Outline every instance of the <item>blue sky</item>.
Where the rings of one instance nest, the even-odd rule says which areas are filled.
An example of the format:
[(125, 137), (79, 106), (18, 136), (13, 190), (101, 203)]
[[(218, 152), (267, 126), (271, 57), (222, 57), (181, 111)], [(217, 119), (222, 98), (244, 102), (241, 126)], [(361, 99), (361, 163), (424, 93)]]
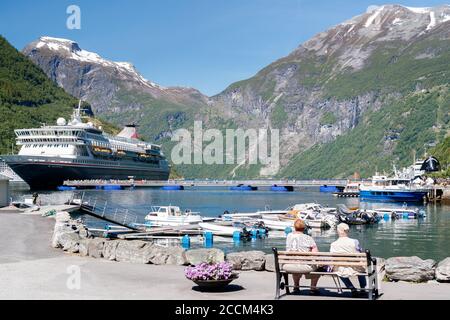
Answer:
[[(44, 35), (67, 38), (78, 42), (83, 49), (96, 52), (107, 59), (132, 62), (146, 78), (165, 86), (180, 85), (194, 87), (209, 95), (217, 94), (233, 82), (248, 78), (270, 63), (286, 55), (315, 34), (365, 11), (369, 5), (395, 3), (418, 7), (439, 5), (446, 2), (430, 0), (386, 1), (368, 0), (127, 0), (70, 0), (13, 0), (1, 0), (0, 5), (0, 31), (16, 48), (21, 49), (28, 43)], [(81, 8), (81, 30), (67, 30), (66, 25), (66, 8), (73, 3)]]

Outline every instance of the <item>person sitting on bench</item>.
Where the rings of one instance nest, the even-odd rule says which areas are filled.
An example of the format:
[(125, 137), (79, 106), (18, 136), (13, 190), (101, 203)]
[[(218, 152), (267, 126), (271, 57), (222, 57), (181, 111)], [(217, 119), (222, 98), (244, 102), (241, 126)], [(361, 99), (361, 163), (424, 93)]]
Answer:
[[(309, 252), (318, 252), (317, 245), (312, 237), (304, 233), (306, 227), (304, 221), (297, 219), (294, 224), (295, 231), (288, 234), (286, 242), (286, 251)], [(317, 269), (309, 265), (287, 264), (283, 264), (283, 270), (293, 274), (294, 288), (294, 292), (299, 292), (300, 279), (304, 274), (306, 279), (311, 279), (311, 286), (310, 293), (315, 295), (320, 293), (317, 288), (317, 284), (320, 276), (309, 275), (309, 273)]]
[[(330, 251), (332, 253), (355, 253), (362, 252), (358, 240), (349, 238), (349, 227), (346, 223), (341, 223), (337, 226), (337, 230), (339, 237), (336, 241), (331, 244)], [(351, 289), (353, 296), (358, 296), (358, 292), (349, 278), (358, 274), (358, 273), (365, 272), (365, 270), (358, 268), (345, 267), (339, 266), (335, 266), (333, 271), (335, 271), (338, 275), (344, 284), (347, 288)], [(367, 284), (365, 276), (358, 276), (359, 283), (361, 288), (364, 289)]]

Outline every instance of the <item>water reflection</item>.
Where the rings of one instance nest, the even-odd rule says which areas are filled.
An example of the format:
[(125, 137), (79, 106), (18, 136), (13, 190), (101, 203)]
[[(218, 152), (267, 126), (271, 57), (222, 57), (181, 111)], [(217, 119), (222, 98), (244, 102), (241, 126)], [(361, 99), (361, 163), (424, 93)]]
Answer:
[[(222, 188), (189, 188), (184, 191), (164, 191), (157, 189), (145, 189), (114, 191), (86, 191), (86, 196), (92, 196), (113, 206), (117, 205), (128, 208), (143, 218), (153, 205), (176, 205), (183, 209), (190, 209), (205, 216), (220, 216), (226, 209), (230, 212), (252, 212), (263, 209), (267, 206), (273, 209), (283, 209), (296, 203), (315, 202), (332, 207), (343, 204), (349, 207), (360, 207), (370, 209), (385, 207), (400, 207), (404, 204), (372, 202), (361, 202), (356, 198), (336, 198), (329, 194), (321, 193), (313, 189), (306, 188), (296, 192), (282, 193), (266, 191), (246, 192), (232, 192)], [(351, 226), (352, 237), (359, 239), (363, 247), (371, 250), (373, 254), (384, 257), (417, 255), (422, 258), (442, 259), (450, 255), (448, 248), (450, 241), (450, 206), (446, 205), (432, 204), (425, 206), (419, 205), (410, 206), (426, 210), (427, 216), (422, 220), (411, 220), (381, 221), (378, 225), (364, 226)], [(236, 242), (230, 241), (216, 241), (214, 245), (227, 251), (234, 250), (263, 250), (270, 253), (273, 246), (283, 247), (286, 240), (282, 237), (274, 238)], [(329, 251), (329, 246), (337, 237), (335, 230), (314, 231), (313, 235), (321, 251)], [(86, 222), (99, 228), (104, 225), (87, 216)], [(56, 194), (59, 199), (70, 196), (70, 193), (60, 192)], [(54, 197), (55, 193), (42, 195), (49, 198)]]

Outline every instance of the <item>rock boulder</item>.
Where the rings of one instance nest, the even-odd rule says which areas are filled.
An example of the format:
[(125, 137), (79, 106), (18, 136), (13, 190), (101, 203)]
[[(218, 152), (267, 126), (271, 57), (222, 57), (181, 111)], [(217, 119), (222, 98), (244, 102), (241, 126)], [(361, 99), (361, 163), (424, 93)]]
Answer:
[(192, 265), (196, 265), (202, 263), (202, 262), (215, 263), (223, 262), (224, 261), (225, 255), (223, 251), (222, 250), (213, 248), (214, 249), (194, 249), (186, 251), (186, 256), (188, 263)]
[[(146, 242), (137, 240), (133, 241), (119, 240), (114, 240), (118, 243), (115, 250), (115, 260), (120, 262), (139, 263), (143, 264), (150, 263), (146, 256), (144, 248), (147, 244)], [(115, 244), (108, 244), (108, 249), (104, 251), (109, 254), (110, 259), (114, 254), (113, 250)]]
[(265, 270), (271, 272), (275, 272), (275, 266), (274, 255), (272, 254), (266, 254), (265, 257)]
[(79, 250), (79, 254), (84, 257), (88, 256), (88, 251), (90, 239), (81, 239), (78, 245)]
[(435, 271), (436, 280), (443, 282), (449, 282), (450, 280), (450, 257), (447, 258), (443, 260), (444, 261), (439, 262)]
[(233, 264), (233, 268), (236, 270), (242, 270), (244, 271), (249, 270), (253, 270), (260, 271), (264, 270), (265, 264), (265, 253), (261, 251), (246, 251), (244, 252), (240, 252), (230, 253), (226, 255), (226, 260)]
[(436, 262), (430, 259), (424, 260), (418, 257), (414, 256), (412, 257), (395, 257), (387, 259), (385, 265), (386, 276), (389, 280), (394, 281), (424, 282), (435, 279), (435, 268)]
[(102, 253), (103, 258), (107, 259), (111, 261), (115, 261), (116, 259), (116, 254), (117, 248), (119, 244), (122, 241), (114, 240), (112, 241), (105, 241), (103, 248)]
[(171, 265), (187, 265), (188, 261), (186, 257), (185, 250), (181, 247), (176, 246), (166, 247), (161, 246), (154, 244), (148, 244), (144, 249), (145, 253), (144, 256), (145, 256), (144, 260), (150, 263), (158, 265), (162, 265), (166, 264)]
[(81, 239), (78, 233), (74, 231), (70, 231), (72, 232), (67, 232), (61, 233), (58, 239), (59, 243), (63, 250), (72, 253), (78, 253), (79, 251), (79, 243)]
[(102, 258), (102, 252), (105, 240), (100, 238), (96, 238), (92, 239), (89, 239), (88, 244), (88, 254), (90, 257), (97, 258)]

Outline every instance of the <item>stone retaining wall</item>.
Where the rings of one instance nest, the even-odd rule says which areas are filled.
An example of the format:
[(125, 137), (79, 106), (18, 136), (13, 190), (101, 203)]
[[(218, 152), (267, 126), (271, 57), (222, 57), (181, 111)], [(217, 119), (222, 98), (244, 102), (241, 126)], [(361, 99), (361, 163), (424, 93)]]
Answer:
[[(71, 219), (67, 212), (57, 213), (52, 242), (52, 246), (73, 254), (95, 258), (103, 258), (112, 261), (147, 264), (194, 265), (203, 262), (216, 262), (229, 261), (235, 270), (249, 271), (247, 270), (275, 272), (273, 255), (258, 251), (233, 252), (226, 255), (219, 249), (196, 249), (186, 250), (179, 246), (164, 247), (148, 241), (132, 240), (116, 240), (91, 237), (82, 223)], [(423, 260), (418, 257), (395, 257), (385, 260), (378, 257), (378, 273), (388, 281), (424, 282), (434, 280), (446, 282), (450, 281), (450, 257), (438, 263), (433, 260)]]

